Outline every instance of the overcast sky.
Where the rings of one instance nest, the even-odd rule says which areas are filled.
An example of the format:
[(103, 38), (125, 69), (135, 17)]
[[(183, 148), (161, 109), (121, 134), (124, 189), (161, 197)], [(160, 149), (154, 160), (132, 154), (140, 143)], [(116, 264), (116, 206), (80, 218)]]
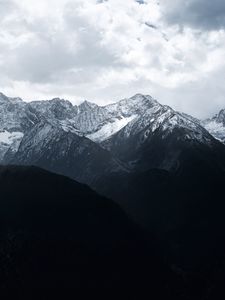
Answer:
[(150, 94), (160, 102), (199, 117), (205, 117), (216, 112), (225, 105), (225, 0), (138, 0), (0, 0), (0, 90), (10, 96), (20, 96), (26, 100), (43, 99), (58, 97), (69, 99), (74, 103), (80, 103), (84, 98), (102, 105), (138, 93)]

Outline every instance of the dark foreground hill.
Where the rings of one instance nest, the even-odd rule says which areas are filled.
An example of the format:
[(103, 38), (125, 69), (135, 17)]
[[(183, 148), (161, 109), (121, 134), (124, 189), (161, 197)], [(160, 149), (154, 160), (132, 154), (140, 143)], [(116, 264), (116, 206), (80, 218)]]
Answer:
[(156, 293), (160, 296), (165, 296), (170, 299), (171, 291), (174, 287), (175, 277), (173, 273), (163, 261), (157, 244), (154, 239), (146, 239), (145, 234), (130, 221), (120, 208), (109, 200), (100, 196), (87, 187), (65, 177), (56, 175), (33, 167), (0, 167), (0, 288), (20, 287), (29, 288), (52, 287), (56, 288), (67, 287), (73, 288), (82, 287), (107, 287), (114, 288), (148, 287), (149, 294)]
[(105, 182), (101, 182), (101, 187), (106, 188), (103, 192), (120, 203), (127, 212), (138, 222), (144, 227), (151, 229), (157, 237), (163, 241), (171, 265), (178, 269), (184, 277), (191, 295), (190, 299), (224, 299), (225, 295), (225, 209), (224, 184), (225, 180), (225, 172), (212, 163), (212, 160), (207, 160), (207, 152), (198, 152), (190, 154), (185, 152), (182, 158), (184, 164), (175, 172), (171, 172), (164, 170), (154, 169), (142, 172), (135, 173), (125, 177), (105, 179)]

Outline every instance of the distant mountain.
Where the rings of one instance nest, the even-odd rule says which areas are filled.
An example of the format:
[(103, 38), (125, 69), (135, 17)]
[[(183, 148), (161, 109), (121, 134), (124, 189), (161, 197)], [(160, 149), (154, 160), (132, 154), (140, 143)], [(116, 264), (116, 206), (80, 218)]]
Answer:
[(171, 293), (175, 286), (177, 275), (169, 269), (163, 261), (158, 245), (155, 239), (148, 236), (129, 220), (120, 208), (111, 201), (100, 196), (84, 185), (79, 184), (65, 177), (55, 175), (33, 167), (13, 167), (0, 167), (0, 188), (1, 192), (0, 207), (0, 260), (1, 264), (0, 273), (0, 288), (54, 288), (53, 292), (62, 288), (76, 288), (80, 287), (87, 288), (95, 287), (104, 288), (115, 288), (148, 287), (150, 296), (156, 294), (167, 299), (174, 299)]
[(213, 156), (221, 155), (221, 159), (214, 159), (214, 163), (217, 163), (218, 167), (222, 167), (224, 160), (225, 148), (216, 140), (209, 133), (206, 129), (201, 126), (199, 121), (190, 116), (175, 111), (171, 108), (154, 101), (151, 106), (117, 133), (101, 143), (102, 146), (123, 162), (127, 164), (133, 171), (144, 171), (155, 168), (171, 171), (177, 171), (182, 165), (182, 157), (185, 152), (199, 151), (203, 148), (207, 149), (209, 153)]
[(202, 125), (217, 139), (224, 143), (225, 143), (225, 111), (223, 108), (218, 114), (211, 118), (202, 121)]

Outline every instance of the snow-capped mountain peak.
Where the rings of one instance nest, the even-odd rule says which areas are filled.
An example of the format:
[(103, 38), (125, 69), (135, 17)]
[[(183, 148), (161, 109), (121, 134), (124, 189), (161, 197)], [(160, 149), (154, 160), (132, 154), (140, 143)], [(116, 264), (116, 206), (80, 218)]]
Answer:
[(156, 106), (160, 106), (160, 104), (154, 99), (151, 96), (147, 95), (137, 94), (130, 98), (126, 98), (116, 103), (107, 106), (105, 107), (109, 110), (115, 110), (119, 111), (125, 116), (129, 116), (134, 113), (138, 114), (142, 114), (147, 109)]
[(223, 123), (224, 127), (225, 125), (225, 109), (222, 109), (219, 113), (215, 118), (218, 123)]
[(89, 138), (96, 142), (101, 142), (107, 139), (111, 136), (116, 133), (123, 128), (130, 122), (136, 118), (141, 115), (148, 109), (154, 107), (160, 107), (160, 104), (150, 96), (138, 94), (130, 98), (126, 98), (118, 102), (104, 106), (99, 106), (95, 104), (88, 102), (83, 103), (83, 108), (86, 108), (81, 111), (78, 106), (79, 111), (77, 116), (74, 119), (74, 123), (76, 124), (76, 128)]
[(225, 143), (225, 109), (222, 109), (220, 112), (213, 117), (202, 121), (202, 126), (203, 126), (217, 139), (224, 143)]
[(182, 128), (189, 131), (189, 134), (185, 135), (184, 138), (189, 139), (193, 138), (194, 139), (202, 140), (204, 135), (206, 139), (208, 136), (205, 129), (201, 127), (198, 121), (190, 116), (174, 111), (170, 106), (164, 105), (159, 104), (156, 100), (147, 98), (150, 100), (150, 104), (148, 108), (145, 107), (144, 113), (139, 114), (121, 131), (121, 135), (125, 137), (129, 137), (131, 135), (135, 135), (143, 132), (143, 137), (142, 141), (148, 138), (149, 134), (153, 134), (159, 130), (162, 132), (162, 137), (164, 137), (172, 132), (176, 128)]

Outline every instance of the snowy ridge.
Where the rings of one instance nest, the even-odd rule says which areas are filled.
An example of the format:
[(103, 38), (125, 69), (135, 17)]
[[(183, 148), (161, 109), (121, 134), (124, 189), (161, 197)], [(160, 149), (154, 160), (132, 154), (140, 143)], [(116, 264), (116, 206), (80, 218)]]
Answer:
[(123, 139), (129, 138), (131, 135), (134, 136), (138, 134), (142, 134), (141, 142), (144, 142), (149, 136), (154, 134), (155, 132), (160, 131), (162, 139), (172, 133), (175, 128), (182, 128), (187, 132), (181, 137), (185, 140), (191, 139), (196, 140), (203, 142), (210, 143), (211, 139), (209, 134), (199, 123), (199, 121), (185, 114), (174, 111), (171, 107), (167, 106), (160, 105), (159, 103), (155, 103), (155, 105), (148, 109), (141, 115), (130, 122), (129, 122), (127, 126), (123, 128), (119, 134), (120, 138)]
[(132, 172), (144, 172), (153, 169), (162, 169), (171, 172), (176, 172), (184, 162), (183, 158), (184, 152), (191, 153), (197, 151), (201, 152), (203, 148), (207, 152), (213, 152), (215, 148), (224, 146), (217, 142), (211, 134), (204, 128), (203, 128), (198, 120), (187, 115), (173, 110), (171, 107), (154, 102), (152, 106), (147, 109), (140, 115), (129, 123), (117, 133), (101, 143), (102, 147), (106, 149), (127, 165)]
[[(149, 96), (137, 95), (133, 97), (128, 99), (124, 99), (116, 103), (105, 106), (92, 105), (88, 102), (86, 100), (84, 104), (79, 105), (87, 107), (87, 110), (80, 110), (80, 107), (78, 107), (78, 114), (70, 121), (75, 125), (73, 126), (86, 136), (90, 136), (95, 133), (101, 130), (104, 126), (108, 125), (109, 128), (111, 128), (111, 124), (115, 123), (115, 128), (117, 128), (117, 124), (123, 124), (123, 122), (118, 122), (124, 119), (130, 118), (143, 113), (147, 109), (153, 105), (156, 101)], [(110, 129), (108, 138), (111, 134), (111, 130)], [(119, 125), (117, 129), (122, 129)], [(124, 122), (124, 126), (127, 124)], [(106, 137), (104, 134), (104, 140)], [(115, 130), (112, 132), (115, 133)], [(105, 129), (102, 130), (105, 131)]]

